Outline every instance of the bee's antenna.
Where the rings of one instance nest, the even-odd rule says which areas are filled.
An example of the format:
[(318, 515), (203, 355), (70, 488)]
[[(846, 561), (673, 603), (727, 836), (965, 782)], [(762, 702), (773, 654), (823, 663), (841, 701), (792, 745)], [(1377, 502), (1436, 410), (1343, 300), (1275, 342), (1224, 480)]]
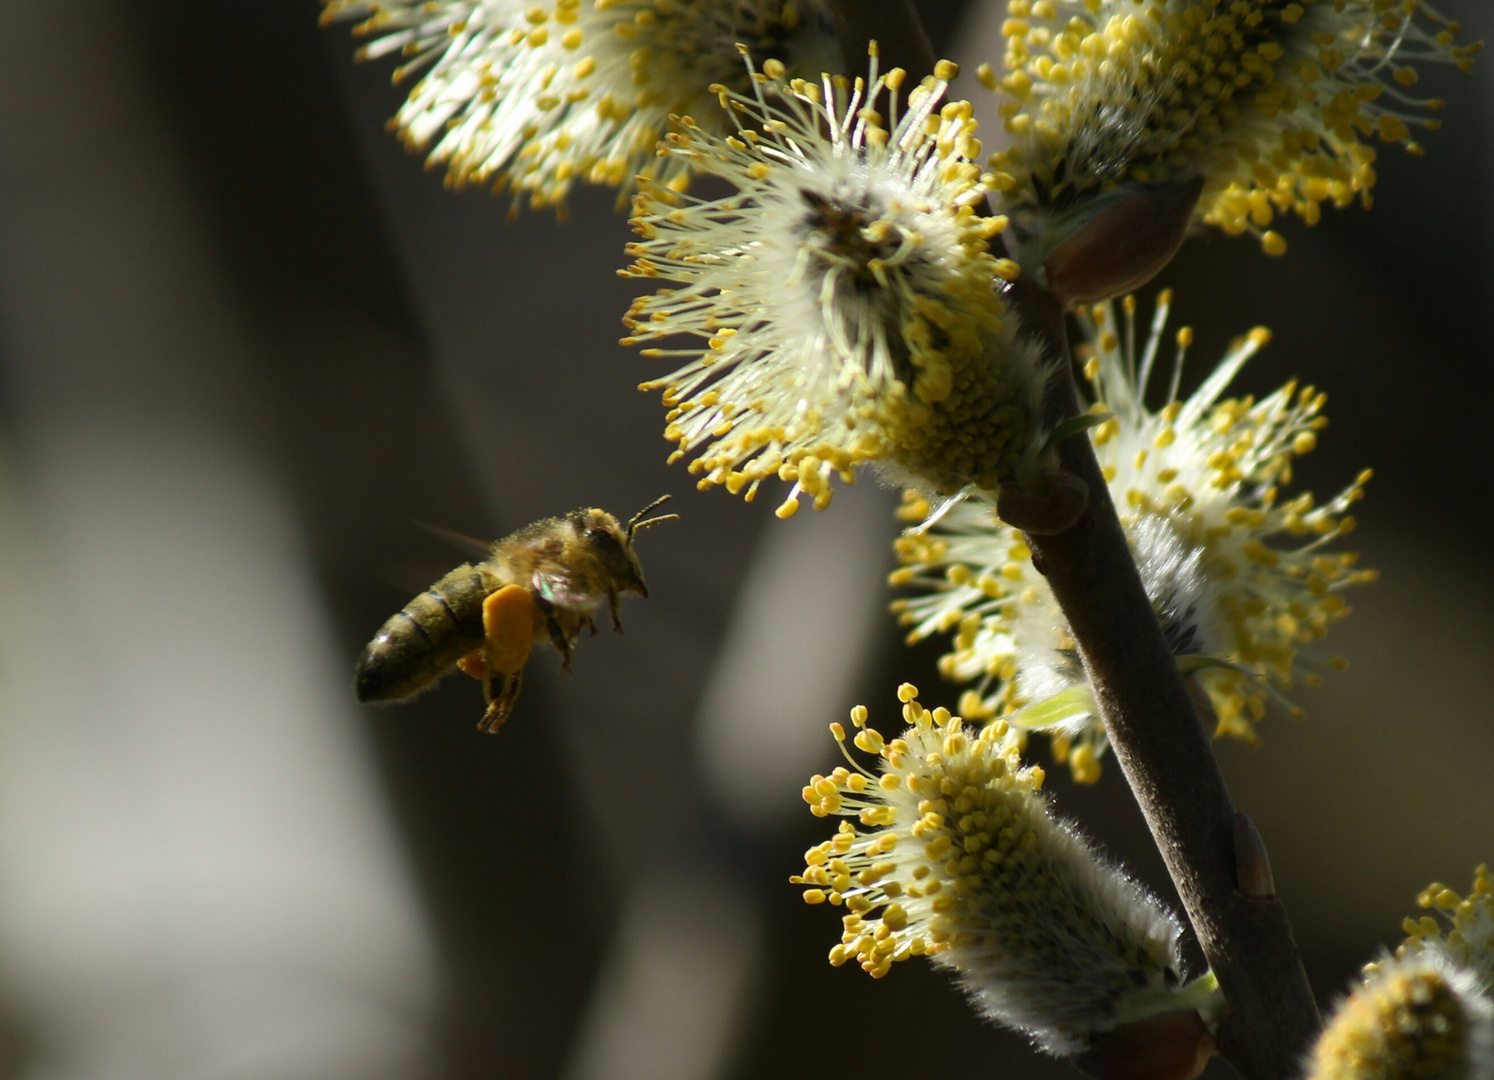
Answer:
[(678, 514), (669, 514), (643, 520), (644, 516), (660, 506), (671, 498), (670, 494), (665, 494), (652, 502), (638, 512), (627, 522), (626, 531), (627, 538), (630, 544), (636, 532), (660, 523), (679, 519)]

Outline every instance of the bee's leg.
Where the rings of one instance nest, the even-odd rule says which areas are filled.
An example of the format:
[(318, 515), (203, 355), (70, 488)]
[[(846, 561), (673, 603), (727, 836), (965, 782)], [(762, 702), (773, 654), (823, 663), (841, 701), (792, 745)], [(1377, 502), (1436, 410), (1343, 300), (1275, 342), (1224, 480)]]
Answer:
[[(478, 725), (478, 730), (490, 734), (496, 734), (498, 730), (511, 714), (518, 698), (522, 683), (522, 669), (511, 674), (498, 674), (484, 685), (489, 697), (489, 703), (484, 715)], [(499, 682), (499, 691), (495, 697), (491, 692), (493, 682)]]
[(615, 632), (621, 632), (623, 628), (620, 621), (620, 612), (619, 595), (616, 590), (608, 590), (608, 600), (609, 610), (613, 626)]
[(517, 699), (522, 679), (522, 670), (532, 647), (535, 617), (535, 604), (531, 593), (522, 587), (510, 585), (497, 590), (484, 600), (483, 617), (485, 638), (483, 648), (460, 661), (463, 670), (473, 675), (481, 670), (488, 707), (479, 725), (479, 730), (492, 733), (507, 719)]
[(547, 621), (547, 626), (551, 641), (562, 657), (562, 672), (570, 671), (572, 650), (571, 641), (566, 635), (557, 617), (551, 616)]
[(594, 620), (589, 614), (583, 618), (585, 618), (585, 624), (589, 631), (591, 636), (596, 636), (598, 630)]
[[(495, 677), (503, 678), (488, 667), (483, 650), (479, 649), (461, 658), (457, 663), (457, 669), (480, 682), (483, 689), (485, 703), (491, 707), (493, 700), (493, 682)], [(482, 730), (482, 721), (478, 727)]]

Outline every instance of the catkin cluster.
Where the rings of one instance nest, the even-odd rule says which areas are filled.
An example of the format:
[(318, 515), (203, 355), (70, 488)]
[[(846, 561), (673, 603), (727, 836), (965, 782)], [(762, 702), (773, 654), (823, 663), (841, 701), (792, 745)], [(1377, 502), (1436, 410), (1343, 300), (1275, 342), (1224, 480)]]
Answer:
[(532, 207), (563, 207), (577, 181), (622, 188), (624, 197), (641, 175), (675, 187), (688, 182), (687, 163), (654, 154), (672, 115), (693, 113), (712, 124), (712, 84), (725, 82), (745, 90), (749, 81), (734, 47), (741, 42), (761, 59), (774, 58), (812, 77), (838, 62), (839, 50), (818, 0), (418, 0), (326, 0), (323, 22), (357, 19), (355, 34), (372, 39), (359, 49), (359, 59), (401, 56), (394, 81), (421, 75), (391, 124), (410, 148), (427, 153), (429, 166), (444, 168), (450, 185), (486, 184), (528, 199)]
[[(1172, 293), (1162, 291), (1147, 335), (1138, 339), (1135, 299), (1083, 309), (1077, 315), (1086, 340), (1079, 346), (1096, 411), (1108, 417), (1091, 432), (1095, 450), (1163, 633), (1184, 671), (1197, 680), (1214, 709), (1217, 734), (1256, 742), (1256, 725), (1271, 708), (1302, 715), (1284, 696), (1298, 684), (1318, 682), (1318, 671), (1344, 663), (1317, 650), (1330, 625), (1348, 613), (1345, 591), (1375, 578), (1353, 555), (1329, 547), (1355, 527), (1349, 509), (1361, 498), (1369, 471), (1321, 505), (1308, 493), (1286, 495), (1295, 460), (1316, 446), (1326, 394), (1293, 381), (1262, 398), (1223, 396), (1243, 366), (1270, 340), (1264, 327), (1239, 337), (1193, 394), (1180, 399), (1178, 389), (1192, 331), (1165, 332)], [(913, 529), (895, 544), (902, 567), (890, 579), (919, 593), (893, 603), (912, 643), (940, 633), (952, 634), (952, 649), (940, 661), (944, 676), (973, 686), (959, 706), (967, 717), (996, 717), (1052, 735), (1056, 756), (1083, 782), (1097, 781), (1107, 740), (1065, 617), (1019, 532), (998, 520), (988, 503), (965, 499), (928, 527)], [(1161, 355), (1170, 345), (1176, 348), (1164, 407), (1155, 410), (1145, 402)], [(901, 515), (916, 525), (934, 513), (927, 499), (913, 492), (905, 500)]]
[[(820, 510), (865, 467), (906, 488), (894, 585), (912, 590), (893, 605), (911, 641), (952, 634), (940, 672), (966, 687), (957, 717), (900, 688), (904, 732), (889, 741), (853, 710), (855, 758), (833, 724), (849, 765), (812, 779), (803, 796), (818, 817), (853, 817), (805, 855), (804, 899), (843, 910), (842, 936), (829, 958), (879, 976), (915, 955), (952, 970), (982, 1013), (1059, 1055), (1123, 1046), (1113, 1034), (1177, 1014), (1177, 1077), (1201, 1070), (1223, 1007), (1212, 975), (1184, 981), (1175, 918), (1048, 807), (1041, 769), (1021, 763), (1026, 730), (1044, 730), (1079, 782), (1095, 782), (1108, 738), (1067, 618), (1022, 535), (993, 514), (1001, 489), (1040, 498), (1063, 438), (1087, 428), (1163, 636), (1220, 733), (1249, 740), (1273, 706), (1297, 714), (1285, 694), (1342, 661), (1316, 653), (1349, 588), (1373, 578), (1334, 543), (1352, 531), (1368, 471), (1326, 502), (1290, 492), (1294, 462), (1316, 446), (1325, 395), (1294, 381), (1263, 397), (1225, 395), (1241, 368), (1270, 338), (1260, 327), (1237, 340), (1192, 394), (1180, 393), (1191, 330), (1167, 334), (1168, 291), (1138, 345), (1135, 300), (1107, 301), (1152, 278), (1196, 224), (1257, 236), (1267, 254), (1283, 254), (1282, 215), (1316, 223), (1324, 206), (1371, 202), (1378, 142), (1422, 153), (1412, 129), (1435, 130), (1442, 102), (1413, 91), (1428, 62), (1467, 70), (1478, 47), (1458, 45), (1459, 28), (1419, 0), (1005, 0), (1004, 55), (976, 69), (981, 84), (998, 95), (1007, 144), (984, 158), (972, 105), (949, 94), (958, 67), (943, 61), (923, 79), (882, 67), (875, 41), (865, 76), (845, 73), (826, 0), (325, 0), (324, 20), (357, 19), (363, 57), (401, 56), (395, 79), (421, 74), (391, 125), (454, 185), (483, 184), (562, 211), (576, 182), (612, 185), (634, 206), (626, 276), (645, 285), (623, 322), (656, 374), (641, 388), (663, 392), (666, 436), (699, 485), (753, 498), (765, 482), (789, 484), (777, 516), (792, 517), (804, 499)], [(1468, 899), (1435, 885), (1422, 900), (1446, 913), (1450, 929), (1424, 918), (1395, 958), (1373, 966), (1326, 1031), (1309, 1065), (1315, 1078), (1494, 1077), (1490, 880), (1481, 869)], [(1054, 325), (1066, 308), (1079, 325), (1089, 418), (1054, 417), (1066, 364)], [(1176, 348), (1164, 401), (1153, 392), (1159, 354)]]
[(1435, 130), (1442, 101), (1414, 95), (1419, 63), (1447, 63), (1467, 71), (1479, 46), (1457, 46), (1458, 26), (1416, 0), (1010, 0), (1003, 74), (986, 71), (987, 82), (1003, 94), (1001, 108), (1014, 144), (991, 159), (1022, 239), (1021, 258), (1039, 263), (1106, 203), (1148, 186), (1198, 179), (1203, 182), (1195, 216), (1229, 234), (1254, 233), (1271, 255), (1285, 252), (1285, 240), (1269, 227), (1278, 214), (1292, 213), (1315, 224), (1325, 203), (1343, 207), (1359, 196), (1367, 207), (1375, 182), (1376, 140), (1420, 153), (1412, 128)]
[(802, 492), (820, 509), (830, 502), (833, 477), (848, 483), (866, 462), (930, 490), (952, 493), (968, 486), (993, 489), (1012, 474), (1033, 433), (1041, 394), (1038, 347), (1026, 341), (1001, 292), (1019, 268), (988, 250), (1006, 220), (976, 213), (988, 191), (974, 158), (980, 150), (969, 103), (942, 100), (955, 65), (945, 64), (902, 99), (903, 71), (879, 73), (875, 54), (867, 78), (784, 81), (784, 65), (770, 62), (749, 97), (719, 86), (720, 106), (738, 127), (725, 137), (687, 117), (661, 152), (733, 186), (728, 196), (702, 200), (647, 184), (635, 202), (632, 277), (662, 285), (629, 310), (625, 344), (647, 344), (644, 355), (684, 362), (670, 374), (643, 386), (663, 390), (671, 439), (705, 488), (719, 485), (752, 499), (762, 481), (776, 477), (794, 484), (779, 516), (792, 514)]

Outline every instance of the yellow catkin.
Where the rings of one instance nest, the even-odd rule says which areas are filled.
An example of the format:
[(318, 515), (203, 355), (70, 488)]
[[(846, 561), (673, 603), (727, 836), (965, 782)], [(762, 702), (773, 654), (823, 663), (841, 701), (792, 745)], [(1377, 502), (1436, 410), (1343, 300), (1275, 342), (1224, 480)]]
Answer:
[(1481, 865), (1475, 869), (1471, 890), (1464, 896), (1439, 883), (1433, 883), (1419, 895), (1418, 904), (1422, 909), (1434, 911), (1441, 920), (1429, 917), (1418, 920), (1407, 920), (1405, 927), (1408, 937), (1397, 950), (1398, 957), (1409, 957), (1431, 950), (1440, 952), (1461, 968), (1472, 972), (1484, 990), (1489, 990), (1494, 983), (1494, 880), (1487, 866)]
[(1178, 984), (1177, 923), (1159, 902), (1098, 856), (1070, 824), (1052, 816), (1041, 793), (1042, 769), (1021, 766), (1020, 735), (999, 718), (983, 724), (921, 705), (916, 688), (906, 684), (897, 693), (906, 730), (896, 739), (885, 739), (867, 725), (856, 738), (857, 749), (876, 756), (880, 777), (852, 761), (855, 768), (813, 778), (804, 795), (815, 815), (847, 817), (832, 838), (806, 851), (804, 872), (794, 876), (809, 903), (827, 902), (845, 911), (841, 941), (829, 954), (832, 965), (854, 961), (872, 977), (882, 977), (897, 963), (921, 955), (956, 973), (977, 1007), (991, 1019), (1023, 1032), (1051, 1053), (1072, 1054), (1121, 1019), (1186, 1007)]
[[(1049, 0), (1035, 4), (1020, 0), (1021, 17), (1006, 20), (1002, 112), (1013, 146), (992, 156), (990, 167), (1012, 178), (1013, 217), (1022, 224), (1021, 234), (1057, 242), (1082, 219), (1081, 206), (1129, 186), (1204, 178), (1197, 216), (1229, 234), (1253, 233), (1270, 254), (1282, 254), (1286, 241), (1269, 227), (1276, 216), (1290, 213), (1315, 224), (1325, 203), (1342, 207), (1361, 197), (1367, 206), (1375, 180), (1376, 144), (1400, 144), (1416, 154), (1413, 128), (1434, 128), (1441, 101), (1408, 96), (1419, 63), (1448, 63), (1466, 71), (1479, 47), (1456, 45), (1457, 29), (1424, 3), (1392, 3), (1388, 0), (1242, 0), (1226, 5), (1213, 0)], [(1019, 256), (1039, 263), (1046, 255), (1040, 250)]]
[(716, 100), (713, 83), (749, 90), (748, 75), (729, 42), (750, 41), (759, 61), (781, 62), (816, 78), (821, 70), (839, 70), (839, 49), (822, 16), (822, 0), (743, 0), (726, 5), (717, 0), (548, 0), (528, 7), (477, 0), (325, 0), (323, 22), (360, 19), (354, 33), (369, 40), (358, 52), (359, 59), (400, 57), (394, 80), (414, 84), (391, 124), (409, 147), (426, 152), (429, 166), (445, 168), (449, 185), (509, 189), (535, 207), (562, 206), (575, 182), (587, 182), (631, 189), (640, 175), (677, 189), (689, 179), (688, 161), (656, 156), (655, 146), (669, 129), (669, 115), (694, 115), (726, 136), (734, 129), (722, 112), (707, 108)]
[(1477, 991), (1470, 978), (1438, 954), (1427, 954), (1410, 959), (1394, 959), (1369, 967), (1363, 980), (1335, 1011), (1311, 1053), (1308, 1080), (1445, 1080), (1489, 1076), (1494, 1020), (1494, 1004)]
[[(1329, 542), (1351, 530), (1348, 509), (1362, 497), (1368, 472), (1321, 505), (1306, 495), (1283, 499), (1295, 458), (1316, 448), (1323, 395), (1291, 383), (1260, 399), (1224, 397), (1229, 380), (1270, 338), (1260, 327), (1235, 342), (1196, 394), (1153, 411), (1132, 379), (1144, 354), (1160, 354), (1173, 342), (1179, 357), (1191, 345), (1191, 334), (1166, 335), (1169, 295), (1153, 315), (1150, 339), (1136, 344), (1135, 309), (1122, 303), (1081, 311), (1086, 367), (1097, 407), (1112, 417), (1091, 433), (1100, 462), (1168, 641), (1209, 697), (1218, 718), (1217, 734), (1253, 742), (1272, 701), (1315, 676), (1298, 663), (1349, 610), (1347, 591), (1374, 578), (1350, 552), (1335, 551)], [(913, 641), (955, 631), (940, 671), (976, 687), (983, 709), (1053, 734), (1055, 750), (1081, 783), (1098, 780), (1107, 740), (1089, 697), (1062, 611), (1015, 531), (998, 522), (987, 502), (967, 498), (925, 532), (902, 536), (896, 549), (903, 573), (899, 580), (917, 594), (899, 599), (899, 615)]]
[[(1037, 418), (1039, 352), (1023, 337), (998, 285), (1016, 272), (987, 250), (1003, 223), (971, 209), (989, 189), (972, 160), (976, 125), (968, 103), (952, 102), (933, 112), (946, 87), (928, 80), (904, 100), (893, 88), (902, 72), (880, 74), (874, 61), (857, 100), (857, 124), (844, 124), (848, 101), (840, 92), (827, 102), (817, 85), (762, 77), (761, 89), (749, 96), (721, 90), (744, 129), (724, 140), (687, 118), (664, 152), (737, 187), (730, 201), (684, 203), (648, 182), (635, 201), (633, 262), (623, 275), (664, 286), (636, 301), (626, 316), (627, 344), (647, 345), (683, 365), (644, 387), (662, 390), (671, 411), (666, 435), (687, 456), (700, 486), (747, 492), (775, 476), (821, 509), (830, 502), (834, 482), (849, 483), (858, 467), (873, 461), (919, 479), (931, 491), (952, 492), (971, 484), (992, 490), (1011, 473), (1033, 434)], [(892, 132), (880, 127), (882, 113), (902, 117)]]

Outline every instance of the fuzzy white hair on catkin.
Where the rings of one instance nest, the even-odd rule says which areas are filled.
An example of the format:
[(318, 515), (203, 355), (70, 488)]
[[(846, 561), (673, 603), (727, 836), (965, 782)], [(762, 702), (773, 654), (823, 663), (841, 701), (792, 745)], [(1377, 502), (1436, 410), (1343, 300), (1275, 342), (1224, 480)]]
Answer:
[(1468, 1059), (1468, 1080), (1494, 1080), (1494, 1001), (1490, 1000), (1487, 993), (1479, 993), (1480, 980), (1475, 973), (1463, 969), (1458, 976), (1457, 990), (1468, 1012), (1469, 1024), (1467, 1049)]
[(654, 150), (671, 113), (696, 114), (708, 125), (727, 127), (709, 86), (718, 81), (747, 91), (752, 85), (734, 45), (741, 40), (784, 62), (788, 70), (812, 77), (841, 65), (838, 42), (820, 0), (801, 0), (787, 8), (777, 0), (621, 0), (605, 3), (533, 4), (523, 0), (325, 0), (324, 21), (359, 18), (372, 39), (359, 50), (360, 59), (401, 56), (396, 81), (420, 74), (394, 121), (408, 145), (428, 152), (428, 164), (445, 165), (455, 185), (497, 181), (546, 205), (562, 205), (575, 182), (582, 180), (633, 190), (638, 173), (652, 175), (665, 185), (690, 171), (684, 159), (656, 158)]
[[(1204, 550), (1186, 544), (1167, 519), (1145, 514), (1127, 530), (1141, 579), (1174, 656), (1215, 654), (1222, 648), (1216, 591), (1202, 564)], [(1041, 701), (1088, 680), (1081, 661), (1069, 637), (1068, 624), (1045, 582), (1039, 582), (1037, 602), (1023, 604), (1012, 634), (1019, 657), (1017, 677), (1020, 695), (1027, 701)], [(1075, 738), (1091, 725), (1095, 715), (1087, 710), (1044, 729), (1050, 734)]]
[[(1095, 187), (1122, 177), (1136, 159), (1138, 149), (1150, 134), (1154, 117), (1172, 87), (1161, 80), (1150, 84), (1139, 94), (1128, 81), (1122, 89), (1117, 80), (1090, 78), (1080, 99), (1097, 101), (1090, 115), (1077, 124), (1065, 156), (1069, 176), (1081, 178)], [(1181, 130), (1171, 141), (1175, 142), (1183, 136)]]
[(1175, 656), (1216, 654), (1221, 648), (1216, 590), (1202, 565), (1204, 549), (1185, 543), (1169, 520), (1146, 514), (1136, 522), (1128, 533), (1138, 570), (1149, 599), (1160, 621), (1171, 652)]
[[(1465, 1006), (1470, 1009), (1470, 1025), (1468, 1042), (1469, 1080), (1494, 1080), (1494, 1004), (1485, 992), (1474, 997), (1464, 996)], [(1476, 987), (1479, 980), (1471, 973), (1467, 973), (1470, 983)]]
[[(1053, 880), (1048, 891), (1029, 890), (1038, 906), (1020, 943), (994, 938), (936, 954), (934, 963), (954, 970), (978, 1011), (994, 1021), (1025, 1033), (1038, 1048), (1056, 1056), (1070, 1056), (1086, 1048), (1091, 1036), (1109, 1029), (1120, 999), (1130, 991), (1171, 989), (1181, 983), (1182, 962), (1178, 947), (1181, 923), (1148, 891), (1098, 854), (1072, 823), (1050, 813), (1043, 796), (1034, 796), (1037, 803), (1027, 821)], [(1163, 965), (1143, 972), (1119, 952), (1136, 945), (1165, 958)]]
[[(1401, 1080), (1402, 1074), (1393, 1068), (1394, 1063), (1364, 1059), (1363, 1054), (1373, 1051), (1373, 1040), (1366, 1044), (1360, 1024), (1366, 1018), (1352, 1007), (1361, 995), (1373, 993), (1380, 987), (1403, 975), (1430, 975), (1445, 985), (1458, 1004), (1465, 1027), (1464, 1068), (1453, 1080), (1494, 1080), (1494, 1002), (1483, 992), (1479, 976), (1435, 944), (1407, 956), (1396, 957), (1386, 954), (1377, 962), (1367, 966), (1363, 977), (1351, 991), (1338, 997), (1318, 1042), (1303, 1058), (1303, 1075), (1310, 1080), (1338, 1080), (1342, 1077), (1382, 1077), (1386, 1080)], [(1341, 1053), (1346, 1044), (1354, 1049), (1348, 1060)], [(1412, 1034), (1414, 1030), (1399, 1030), (1403, 1038)]]
[[(783, 179), (755, 194), (764, 228), (761, 241), (754, 244), (752, 273), (762, 295), (777, 295), (772, 308), (780, 314), (779, 338), (797, 344), (808, 397), (832, 379), (838, 393), (849, 388), (848, 358), (875, 384), (897, 379), (911, 384), (907, 344), (899, 337), (908, 314), (921, 299), (945, 304), (948, 284), (960, 274), (960, 239), (954, 220), (909, 191), (921, 182), (888, 175), (858, 159), (826, 154), (803, 161), (793, 170), (774, 173)], [(1028, 445), (1042, 444), (1042, 402), (1053, 371), (1040, 342), (1022, 332), (1015, 312), (1009, 312), (1000, 331), (988, 339), (982, 359), (1020, 389), (1030, 425)], [(836, 249), (836, 239), (817, 218), (821, 207), (890, 226), (882, 259), (885, 287), (868, 288), (860, 278), (865, 270), (856, 256)], [(924, 490), (929, 482), (894, 462), (880, 461), (872, 468), (884, 484)], [(931, 157), (921, 171), (934, 170), (938, 161)]]
[[(1020, 698), (1028, 702), (1040, 702), (1088, 680), (1081, 660), (1070, 636), (1066, 619), (1045, 581), (1039, 581), (1032, 587), (1036, 595), (1033, 602), (1020, 602), (1019, 612), (1011, 628), (1017, 667), (1016, 684)], [(1043, 729), (1050, 734), (1074, 737), (1089, 726), (1093, 714), (1085, 712)]]
[[(765, 295), (779, 294), (773, 306), (782, 321), (782, 338), (801, 341), (800, 355), (809, 361), (813, 356), (862, 358), (866, 375), (876, 383), (899, 377), (897, 357), (905, 348), (896, 333), (905, 309), (918, 296), (942, 300), (944, 285), (956, 275), (948, 253), (958, 249), (958, 237), (950, 221), (909, 199), (907, 181), (878, 173), (858, 160), (828, 155), (777, 173), (784, 179), (757, 194), (764, 231), (755, 253), (755, 275)], [(888, 288), (858, 288), (853, 257), (834, 250), (834, 240), (815, 224), (816, 203), (843, 211), (856, 211), (863, 221), (890, 223), (898, 261), (886, 269)], [(827, 373), (841, 378), (840, 362), (821, 364)]]

